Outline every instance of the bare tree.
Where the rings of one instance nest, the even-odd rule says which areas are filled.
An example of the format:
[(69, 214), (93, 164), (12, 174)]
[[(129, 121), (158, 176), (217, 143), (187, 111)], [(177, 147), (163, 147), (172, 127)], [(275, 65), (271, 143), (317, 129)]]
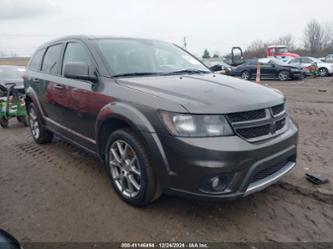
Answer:
[(304, 41), (305, 49), (309, 51), (311, 55), (315, 56), (319, 55), (323, 47), (324, 33), (322, 28), (320, 24), (315, 20), (311, 20), (307, 25), (304, 32)]
[(244, 57), (247, 58), (258, 58), (265, 57), (266, 55), (266, 53), (267, 43), (261, 40), (257, 40), (253, 42), (247, 47), (247, 48), (244, 52)]
[(289, 35), (282, 36), (273, 42), (271, 43), (282, 45), (286, 45), (290, 50), (294, 50), (296, 47), (294, 39), (292, 35), (291, 34), (287, 34)]
[(323, 48), (327, 54), (333, 50), (333, 22), (328, 22), (322, 26), (323, 34)]

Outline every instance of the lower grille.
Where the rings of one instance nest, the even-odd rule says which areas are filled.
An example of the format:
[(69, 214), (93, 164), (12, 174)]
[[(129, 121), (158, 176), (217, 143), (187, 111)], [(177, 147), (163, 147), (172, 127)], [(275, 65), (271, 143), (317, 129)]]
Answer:
[(251, 179), (250, 183), (253, 183), (263, 179), (270, 176), (271, 175), (280, 170), (285, 166), (286, 166), (289, 161), (290, 160), (285, 160), (277, 164), (258, 171), (258, 172), (255, 173)]
[(270, 125), (265, 125), (261, 126), (248, 128), (238, 129), (237, 132), (243, 137), (248, 139), (257, 137), (264, 136), (268, 134), (269, 134), (270, 130)]

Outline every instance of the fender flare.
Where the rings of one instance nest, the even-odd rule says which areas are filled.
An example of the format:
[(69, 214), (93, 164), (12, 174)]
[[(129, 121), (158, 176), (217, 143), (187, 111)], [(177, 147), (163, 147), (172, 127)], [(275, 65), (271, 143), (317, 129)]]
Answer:
[(126, 103), (116, 101), (112, 103), (108, 104), (101, 109), (97, 116), (95, 128), (96, 139), (96, 143), (99, 148), (100, 140), (100, 131), (103, 124), (106, 120), (114, 118), (121, 120), (127, 123), (134, 130), (139, 133), (143, 134), (151, 134), (152, 143), (154, 142), (157, 149), (161, 156), (162, 161), (168, 174), (172, 174), (173, 173), (170, 168), (166, 155), (161, 142), (154, 128), (150, 122), (143, 113), (142, 113), (136, 108)]
[[(39, 101), (38, 98), (37, 94), (34, 89), (30, 86), (25, 90), (25, 95), (31, 99), (33, 104), (34, 104), (37, 110), (36, 110), (38, 115), (43, 119), (44, 115), (45, 117), (43, 110)], [(28, 108), (28, 105), (26, 105), (26, 108)]]

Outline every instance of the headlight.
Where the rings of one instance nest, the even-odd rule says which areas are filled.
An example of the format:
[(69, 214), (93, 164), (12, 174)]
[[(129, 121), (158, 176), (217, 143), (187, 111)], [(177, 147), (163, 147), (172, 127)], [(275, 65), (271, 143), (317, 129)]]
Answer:
[(225, 136), (229, 136), (234, 134), (229, 124), (226, 119), (223, 115), (192, 115), (188, 114), (172, 113), (161, 111), (160, 114), (163, 122), (171, 134), (176, 136), (191, 137), (202, 137)]

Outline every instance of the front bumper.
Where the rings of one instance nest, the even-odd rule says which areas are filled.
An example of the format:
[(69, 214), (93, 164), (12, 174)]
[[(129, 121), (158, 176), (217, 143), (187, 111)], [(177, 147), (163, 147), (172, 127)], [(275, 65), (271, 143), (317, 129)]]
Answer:
[[(296, 157), (298, 132), (296, 126), (289, 120), (289, 126), (287, 131), (280, 135), (269, 140), (256, 143), (250, 143), (237, 136), (204, 138), (178, 138), (170, 136), (164, 136), (160, 137), (161, 144), (159, 149), (163, 150), (164, 158), (168, 165), (163, 173), (158, 173), (159, 182), (164, 192), (176, 195), (186, 196), (192, 198), (218, 200), (236, 199), (253, 193), (263, 189), (277, 181), (288, 172), (296, 165)], [(209, 189), (210, 180), (217, 176), (224, 180), (224, 187), (218, 190)]]

